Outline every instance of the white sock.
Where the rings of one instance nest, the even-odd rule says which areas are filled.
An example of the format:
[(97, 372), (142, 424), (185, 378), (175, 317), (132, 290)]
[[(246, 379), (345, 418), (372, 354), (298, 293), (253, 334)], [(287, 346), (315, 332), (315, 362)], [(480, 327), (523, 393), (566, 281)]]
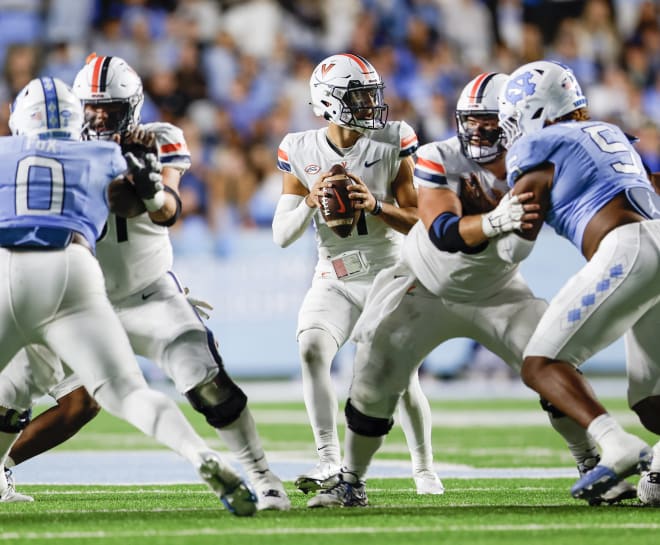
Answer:
[(564, 439), (578, 466), (586, 460), (600, 456), (594, 440), (588, 432), (568, 416), (561, 417), (557, 418), (548, 413), (549, 419), (552, 426)]
[(102, 407), (110, 413), (128, 422), (140, 430), (176, 452), (188, 460), (197, 468), (200, 452), (212, 450), (196, 432), (180, 410), (174, 401), (163, 394), (145, 386), (141, 387), (129, 386), (130, 380), (117, 379), (117, 383), (111, 380), (105, 383), (95, 392), (94, 397)]
[[(0, 466), (4, 466), (7, 453), (10, 451), (11, 447), (21, 433), (19, 432), (16, 433), (12, 432), (0, 432)], [(8, 486), (4, 471), (4, 467), (0, 467), (0, 492), (4, 492)]]
[(5, 465), (7, 468), (11, 468), (16, 466), (16, 464), (14, 461), (11, 457), (12, 456), (7, 456), (6, 460), (5, 461)]
[(660, 440), (653, 446), (653, 459), (650, 467), (650, 471), (655, 472), (660, 472)]
[(399, 420), (403, 429), (412, 461), (413, 474), (425, 471), (433, 471), (433, 458), (431, 434), (432, 430), (432, 421), (431, 412), (428, 400), (422, 390), (417, 372), (412, 375), (409, 386), (400, 399), (398, 406)]
[(269, 469), (268, 463), (257, 431), (255, 422), (248, 407), (246, 406), (236, 421), (216, 431), (223, 440), (229, 449), (237, 458), (247, 473), (253, 476), (257, 473), (263, 472)]
[(604, 450), (608, 448), (615, 448), (620, 445), (620, 439), (627, 434), (616, 420), (606, 412), (594, 419), (589, 425), (587, 431), (601, 447)]
[(337, 344), (331, 334), (319, 329), (310, 329), (302, 332), (298, 337), (302, 369), (303, 394), (306, 408), (313, 432), (318, 455), (321, 461), (339, 465), (340, 461), (340, 447), (337, 429), (337, 420), (338, 404), (335, 389), (330, 370), (332, 361), (338, 349)]
[(357, 434), (347, 427), (345, 438), (345, 450), (342, 468), (356, 475), (359, 480), (363, 480), (373, 457), (384, 441), (384, 436), (374, 437), (370, 437)]

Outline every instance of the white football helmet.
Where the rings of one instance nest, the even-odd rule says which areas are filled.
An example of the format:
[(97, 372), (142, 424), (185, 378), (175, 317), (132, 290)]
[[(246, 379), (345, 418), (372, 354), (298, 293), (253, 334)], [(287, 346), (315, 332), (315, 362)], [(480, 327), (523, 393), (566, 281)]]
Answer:
[(139, 123), (141, 110), (144, 100), (143, 88), (141, 80), (137, 74), (122, 58), (113, 56), (101, 57), (92, 54), (87, 59), (87, 63), (78, 73), (74, 81), (73, 90), (84, 105), (97, 105), (105, 108), (108, 115), (100, 129), (94, 129), (96, 114), (85, 111), (86, 129), (86, 136), (109, 140), (115, 132), (122, 135), (136, 127)]
[(84, 116), (80, 102), (67, 85), (57, 78), (43, 77), (31, 80), (18, 94), (10, 108), (9, 126), (13, 135), (41, 135), (52, 138), (80, 139)]
[[(497, 123), (498, 107), (498, 95), (507, 78), (506, 74), (492, 72), (479, 74), (465, 86), (459, 97), (455, 112), (458, 134), (462, 152), (466, 157), (480, 163), (488, 163), (500, 156), (505, 150), (502, 144), (502, 132)], [(485, 140), (488, 144), (484, 145)]]
[(551, 122), (573, 111), (587, 106), (587, 101), (572, 70), (565, 65), (552, 61), (536, 61), (521, 66), (512, 73), (503, 87), (499, 99), (499, 114), (500, 126), (504, 132), (507, 148), (522, 135), (529, 134), (539, 130), (545, 126), (546, 122)]
[(388, 113), (388, 105), (384, 103), (383, 90), (384, 84), (373, 66), (365, 58), (352, 54), (337, 54), (326, 58), (315, 68), (310, 79), (311, 103), (315, 114), (335, 124), (360, 131), (367, 129), (382, 129), (385, 125)]

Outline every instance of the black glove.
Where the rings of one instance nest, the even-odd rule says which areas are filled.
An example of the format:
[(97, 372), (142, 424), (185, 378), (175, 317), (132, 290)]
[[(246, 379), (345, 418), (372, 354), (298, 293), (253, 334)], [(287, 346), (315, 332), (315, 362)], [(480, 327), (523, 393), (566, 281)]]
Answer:
[(164, 186), (162, 182), (162, 166), (154, 153), (147, 153), (144, 157), (144, 162), (137, 159), (133, 153), (129, 152), (124, 154), (128, 167), (128, 171), (132, 178), (137, 195), (142, 199), (148, 211), (160, 210), (165, 202)]

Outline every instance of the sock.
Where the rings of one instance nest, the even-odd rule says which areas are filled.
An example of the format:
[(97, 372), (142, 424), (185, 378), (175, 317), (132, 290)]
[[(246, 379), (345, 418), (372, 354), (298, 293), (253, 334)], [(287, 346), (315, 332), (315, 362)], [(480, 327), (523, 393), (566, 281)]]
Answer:
[(431, 433), (432, 429), (432, 421), (431, 412), (428, 400), (421, 389), (418, 374), (414, 372), (407, 390), (403, 393), (398, 406), (399, 420), (403, 430), (411, 457), (413, 474), (428, 471), (433, 472), (433, 459)]
[(340, 446), (337, 429), (338, 402), (330, 371), (332, 360), (338, 349), (336, 341), (328, 333), (319, 329), (311, 329), (302, 332), (299, 336), (304, 401), (313, 432), (318, 455), (321, 462), (325, 462), (339, 466), (340, 461)]
[(572, 419), (566, 416), (557, 418), (548, 413), (549, 419), (552, 426), (564, 439), (578, 466), (580, 466), (587, 460), (598, 458), (599, 455), (596, 443), (589, 433)]
[(356, 475), (359, 480), (363, 480), (373, 457), (384, 441), (384, 436), (372, 437), (360, 435), (347, 428), (345, 438), (345, 446), (344, 461), (342, 465), (342, 471), (347, 471)]
[(12, 456), (7, 456), (6, 460), (5, 461), (5, 467), (10, 468), (15, 467), (16, 465), (14, 461), (11, 457)]
[(613, 417), (606, 413), (595, 418), (589, 425), (587, 431), (601, 447), (604, 450), (609, 447), (614, 448), (619, 447), (622, 436), (628, 435)]
[(653, 459), (650, 468), (650, 472), (660, 472), (660, 440), (653, 446)]
[(255, 422), (247, 405), (237, 419), (229, 425), (217, 430), (218, 434), (223, 440), (229, 449), (238, 459), (245, 471), (255, 477), (257, 473), (261, 473), (269, 469), (268, 463), (257, 431)]

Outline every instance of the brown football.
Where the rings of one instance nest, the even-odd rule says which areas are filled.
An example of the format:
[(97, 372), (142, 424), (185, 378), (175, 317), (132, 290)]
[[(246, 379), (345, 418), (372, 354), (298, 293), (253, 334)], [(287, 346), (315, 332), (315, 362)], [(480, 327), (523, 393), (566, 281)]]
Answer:
[(327, 178), (326, 181), (332, 183), (332, 187), (326, 188), (325, 194), (320, 201), (321, 205), (320, 209), (324, 219), (329, 228), (341, 238), (346, 238), (350, 235), (360, 215), (360, 210), (355, 210), (353, 203), (349, 196), (348, 186), (355, 183), (351, 178), (347, 176), (345, 168), (341, 164), (336, 164), (331, 167), (330, 172), (332, 176)]

